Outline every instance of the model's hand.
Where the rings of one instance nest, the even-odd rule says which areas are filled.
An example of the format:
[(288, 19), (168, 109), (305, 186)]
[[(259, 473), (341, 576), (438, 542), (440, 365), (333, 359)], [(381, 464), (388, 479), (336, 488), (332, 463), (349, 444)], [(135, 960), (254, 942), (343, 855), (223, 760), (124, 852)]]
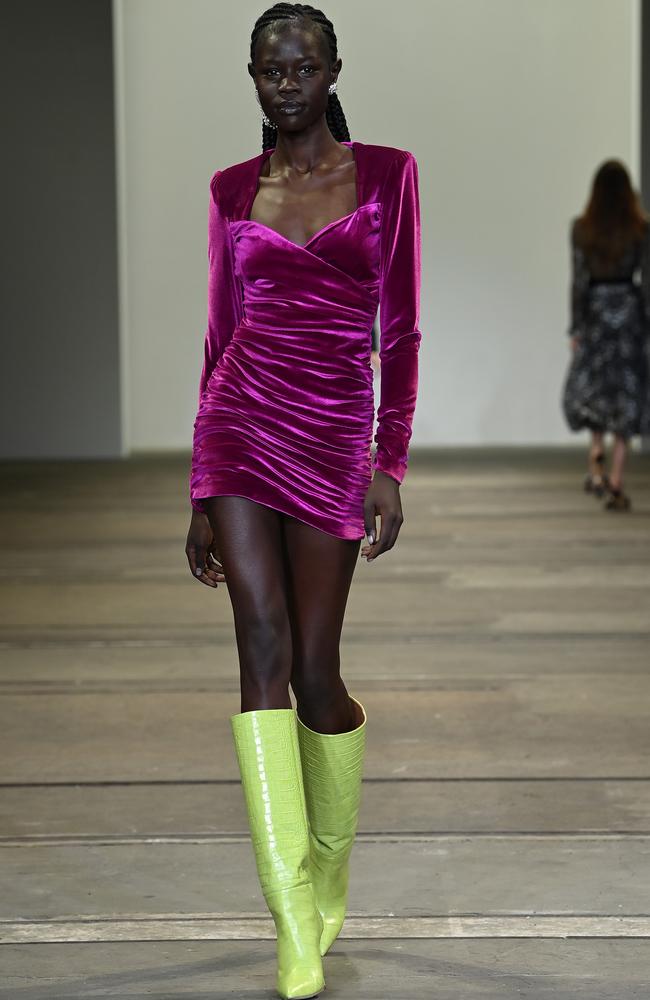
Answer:
[[(399, 484), (391, 477), (377, 469), (371, 484), (366, 494), (364, 505), (364, 527), (370, 544), (363, 546), (360, 555), (370, 561), (394, 546), (403, 521)], [(379, 537), (377, 537), (376, 515), (380, 515), (381, 523)]]
[(213, 533), (207, 515), (193, 509), (185, 549), (189, 565), (193, 576), (205, 585), (216, 588), (219, 582), (226, 582)]

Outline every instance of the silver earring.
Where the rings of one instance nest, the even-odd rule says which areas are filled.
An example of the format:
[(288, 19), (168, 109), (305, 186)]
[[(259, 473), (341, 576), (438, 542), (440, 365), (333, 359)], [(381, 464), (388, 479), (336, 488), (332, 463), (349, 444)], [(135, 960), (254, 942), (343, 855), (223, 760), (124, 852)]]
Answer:
[(329, 95), (331, 95), (337, 92), (337, 83), (335, 82), (329, 85), (328, 91)]
[[(273, 129), (277, 129), (277, 125), (269, 119), (267, 115), (262, 111), (261, 111), (261, 115), (264, 125)], [(256, 87), (254, 89), (257, 102), (261, 109), (261, 103), (259, 93)]]

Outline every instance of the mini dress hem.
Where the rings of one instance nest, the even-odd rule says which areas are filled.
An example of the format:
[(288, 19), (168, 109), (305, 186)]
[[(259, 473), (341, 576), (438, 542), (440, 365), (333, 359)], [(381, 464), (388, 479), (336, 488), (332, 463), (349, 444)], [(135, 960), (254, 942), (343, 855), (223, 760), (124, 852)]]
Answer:
[(211, 486), (201, 486), (201, 492), (207, 491), (203, 496), (193, 495), (191, 499), (193, 504), (201, 503), (207, 499), (220, 496), (237, 496), (273, 510), (299, 521), (326, 534), (345, 540), (359, 541), (365, 537), (365, 529), (359, 530), (352, 527), (348, 528), (333, 524), (327, 526), (327, 520), (321, 512), (315, 513), (314, 518), (310, 519), (303, 514), (300, 516), (286, 506), (276, 502), (265, 501), (254, 495), (254, 491), (234, 486), (232, 484), (227, 487)]

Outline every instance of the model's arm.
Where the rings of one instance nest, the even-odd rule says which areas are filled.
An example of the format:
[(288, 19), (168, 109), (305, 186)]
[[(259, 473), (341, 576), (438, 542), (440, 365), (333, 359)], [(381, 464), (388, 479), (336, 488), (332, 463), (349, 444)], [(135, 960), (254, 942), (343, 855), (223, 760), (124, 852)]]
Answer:
[(569, 335), (572, 339), (575, 347), (582, 334), (586, 302), (590, 279), (590, 274), (587, 266), (585, 254), (578, 242), (576, 232), (576, 223), (574, 222), (571, 228), (570, 242), (571, 246), (571, 299), (570, 304), (571, 320), (569, 330)]
[[(211, 178), (208, 223), (208, 286), (207, 325), (204, 344), (204, 358), (199, 387), (199, 410), (211, 374), (230, 340), (242, 314), (240, 283), (235, 275), (230, 236), (227, 221), (220, 207), (218, 182), (220, 170)], [(205, 514), (202, 501), (195, 496), (200, 494), (200, 475), (199, 462), (201, 447), (201, 429), (195, 420), (190, 479), (190, 493), (192, 513), (186, 544), (186, 553), (191, 572), (204, 584), (215, 587), (225, 579), (212, 530)]]
[[(404, 151), (394, 162), (386, 174), (382, 199), (382, 231), (380, 289), (380, 395), (374, 464), (375, 474), (364, 503), (364, 523), (370, 544), (362, 548), (361, 554), (370, 561), (394, 545), (403, 520), (399, 488), (405, 474), (418, 384), (418, 354), (421, 337), (418, 327), (421, 271), (420, 253), (421, 243), (417, 162), (411, 153)], [(377, 538), (375, 517), (380, 514), (381, 528)]]
[(380, 355), (381, 369), (380, 400), (377, 417), (375, 468), (401, 483), (405, 475), (418, 385), (418, 354), (421, 337), (418, 327), (421, 272), (421, 243), (417, 162), (412, 154), (407, 152), (392, 165), (387, 175), (383, 198), (380, 303)]

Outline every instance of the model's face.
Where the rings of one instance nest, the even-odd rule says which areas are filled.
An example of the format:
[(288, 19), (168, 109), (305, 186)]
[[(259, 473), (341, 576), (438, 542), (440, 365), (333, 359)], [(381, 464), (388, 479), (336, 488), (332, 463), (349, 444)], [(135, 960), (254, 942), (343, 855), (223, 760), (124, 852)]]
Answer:
[(336, 79), (341, 67), (341, 59), (330, 67), (326, 42), (321, 32), (290, 25), (277, 31), (269, 30), (257, 43), (254, 63), (250, 63), (248, 68), (259, 94), (262, 109), (281, 131), (301, 131), (324, 115), (328, 104), (328, 88)]

